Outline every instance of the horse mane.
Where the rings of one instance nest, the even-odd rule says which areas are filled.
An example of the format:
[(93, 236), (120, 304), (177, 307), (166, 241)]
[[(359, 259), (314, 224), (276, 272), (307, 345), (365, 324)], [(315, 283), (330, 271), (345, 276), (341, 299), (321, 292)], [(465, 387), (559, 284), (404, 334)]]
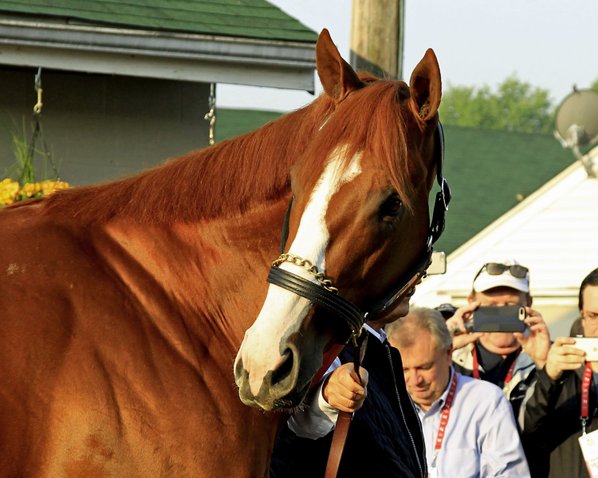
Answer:
[(334, 106), (331, 100), (324, 95), (303, 108), (285, 115), (252, 132), (230, 139), (209, 147), (191, 152), (133, 176), (97, 185), (79, 187), (60, 191), (47, 198), (45, 211), (74, 217), (84, 223), (104, 223), (116, 217), (128, 217), (140, 222), (172, 223), (178, 221), (188, 222), (241, 213), (254, 204), (278, 199), (290, 191), (290, 169), (293, 162), (299, 157)]
[[(173, 223), (177, 221), (190, 222), (226, 215), (240, 214), (255, 204), (276, 200), (288, 194), (290, 189), (290, 171), (295, 162), (303, 184), (310, 188), (320, 176), (325, 159), (340, 145), (346, 147), (346, 164), (359, 151), (376, 162), (375, 167), (382, 168), (406, 206), (410, 207), (409, 199), (414, 189), (414, 164), (408, 161), (405, 117), (399, 104), (410, 96), (408, 87), (401, 81), (378, 80), (365, 76), (365, 85), (337, 105), (325, 94), (307, 106), (273, 121), (250, 133), (192, 152), (136, 175), (112, 182), (60, 191), (47, 198), (45, 211), (73, 217), (84, 223), (104, 223), (116, 217), (127, 217), (139, 222)], [(424, 165), (419, 165), (420, 172), (425, 172)]]

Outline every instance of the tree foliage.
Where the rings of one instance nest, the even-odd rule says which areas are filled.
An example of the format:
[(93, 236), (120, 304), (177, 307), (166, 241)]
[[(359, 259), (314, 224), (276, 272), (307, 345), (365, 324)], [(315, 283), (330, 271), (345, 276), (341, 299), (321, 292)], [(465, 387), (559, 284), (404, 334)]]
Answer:
[(548, 133), (552, 130), (554, 114), (554, 109), (550, 100), (548, 90), (533, 87), (528, 83), (520, 81), (516, 77), (512, 76), (504, 80), (494, 93), (488, 86), (479, 87), (451, 86), (444, 92), (440, 110), (440, 117), (445, 124), (450, 125), (533, 133), (543, 132)]

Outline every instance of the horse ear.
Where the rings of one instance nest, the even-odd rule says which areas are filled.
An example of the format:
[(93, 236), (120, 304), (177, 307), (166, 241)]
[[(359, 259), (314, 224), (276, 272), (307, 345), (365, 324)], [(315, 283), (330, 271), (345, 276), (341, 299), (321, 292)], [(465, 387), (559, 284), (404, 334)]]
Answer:
[(415, 68), (410, 78), (411, 106), (415, 114), (419, 116), (422, 120), (427, 121), (433, 118), (437, 112), (441, 98), (441, 78), (440, 71), (436, 56), (432, 49), (428, 49), (422, 59)]
[(327, 94), (337, 102), (341, 101), (353, 90), (360, 88), (363, 84), (353, 69), (341, 56), (333, 42), (327, 29), (323, 29), (319, 36), (316, 45), (316, 63), (318, 74), (324, 90)]

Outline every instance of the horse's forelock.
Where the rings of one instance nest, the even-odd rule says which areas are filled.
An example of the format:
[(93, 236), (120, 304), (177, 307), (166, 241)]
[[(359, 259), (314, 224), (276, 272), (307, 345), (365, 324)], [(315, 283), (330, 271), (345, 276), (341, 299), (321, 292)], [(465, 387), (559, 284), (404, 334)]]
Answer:
[(419, 157), (414, 155), (410, 156), (409, 151), (410, 146), (415, 148), (420, 146), (421, 137), (419, 128), (423, 129), (423, 125), (411, 113), (405, 104), (408, 99), (408, 90), (404, 90), (400, 82), (387, 82), (380, 95), (375, 112), (372, 116), (370, 124), (372, 139), (368, 144), (367, 153), (378, 162), (407, 209), (412, 210), (415, 191), (427, 176), (427, 165), (423, 163)]
[(332, 156), (339, 146), (344, 146), (343, 167), (346, 167), (357, 152), (362, 152), (369, 162), (383, 170), (394, 188), (407, 208), (412, 209), (412, 198), (417, 185), (426, 175), (426, 165), (408, 156), (408, 139), (406, 131), (408, 127), (419, 127), (415, 124), (406, 124), (413, 119), (408, 109), (403, 103), (409, 97), (404, 82), (380, 80), (372, 83), (351, 95), (331, 114), (316, 141), (310, 144), (297, 168), (296, 174), (302, 177), (306, 188), (312, 188), (321, 173), (324, 160)]

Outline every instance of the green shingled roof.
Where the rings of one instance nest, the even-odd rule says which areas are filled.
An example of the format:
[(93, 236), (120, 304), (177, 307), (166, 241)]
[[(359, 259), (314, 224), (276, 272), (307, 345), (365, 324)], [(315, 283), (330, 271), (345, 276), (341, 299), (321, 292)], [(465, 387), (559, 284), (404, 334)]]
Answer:
[(265, 0), (95, 0), (91, 1), (73, 0), (0, 0), (0, 12), (51, 17), (65, 19), (71, 22), (82, 22), (120, 27), (202, 34), (304, 42), (315, 42), (317, 34), (313, 31)]
[[(445, 125), (446, 154), (443, 172), (451, 185), (452, 199), (446, 218), (446, 230), (434, 248), (438, 251), (452, 252), (518, 203), (518, 196), (527, 197), (571, 164), (574, 160), (573, 155), (562, 147), (550, 134), (528, 134), (460, 127)], [(216, 133), (218, 140), (244, 133), (278, 117), (280, 113), (245, 110), (232, 110), (219, 109)]]

